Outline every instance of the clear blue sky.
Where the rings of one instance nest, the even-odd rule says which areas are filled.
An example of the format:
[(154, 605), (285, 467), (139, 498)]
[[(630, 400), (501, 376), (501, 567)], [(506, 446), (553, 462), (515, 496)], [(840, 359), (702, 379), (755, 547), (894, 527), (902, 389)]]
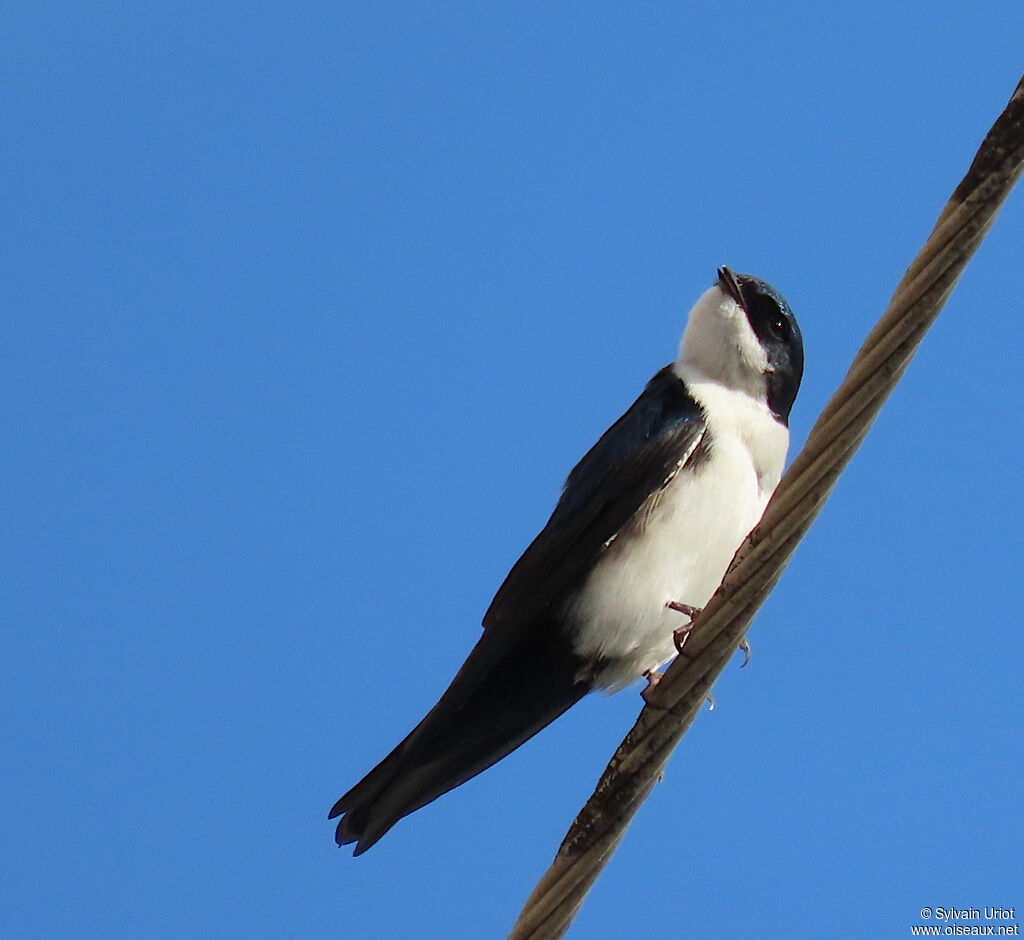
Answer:
[[(2, 604), (0, 814), (0, 934), (12, 937), (218, 937), (431, 938), (502, 937), (641, 705), (638, 689), (589, 699), (500, 765), (404, 822), (361, 859), (335, 848), (327, 808), (409, 730), (442, 691), (474, 642), (491, 594), (550, 512), (565, 473), (675, 351), (688, 309), (722, 263), (769, 279), (786, 295), (803, 326), (808, 366), (793, 417), (794, 453), (1021, 75), (1024, 7), (982, 3), (745, 4), (221, 3), (5, 5), (2, 329), (0, 359)], [(1022, 807), (1021, 350), (1024, 191), (1015, 193), (750, 634), (751, 666), (732, 665), (588, 900), (571, 937), (904, 937), (927, 906), (1024, 906)]]

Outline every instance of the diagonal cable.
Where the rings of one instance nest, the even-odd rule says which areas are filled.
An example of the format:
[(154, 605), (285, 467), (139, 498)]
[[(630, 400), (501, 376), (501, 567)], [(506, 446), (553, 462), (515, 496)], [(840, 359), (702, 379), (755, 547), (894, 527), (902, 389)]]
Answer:
[(1024, 168), (1024, 78), (986, 137), (968, 171), (940, 215), (929, 238), (900, 281), (888, 307), (861, 347), (840, 387), (819, 416), (802, 449), (783, 478), (762, 519), (738, 551), (720, 588), (699, 616), (682, 652), (668, 669), (635, 724), (613, 756), (593, 794), (571, 826), (555, 858), (528, 899), (507, 940), (545, 940), (562, 936), (647, 795), (761, 606), (903, 372)]

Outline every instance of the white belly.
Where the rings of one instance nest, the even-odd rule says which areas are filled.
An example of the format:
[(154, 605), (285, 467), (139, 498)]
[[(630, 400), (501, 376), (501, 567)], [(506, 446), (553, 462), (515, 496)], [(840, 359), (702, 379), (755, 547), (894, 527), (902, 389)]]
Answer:
[(709, 408), (709, 399), (727, 398), (725, 413), (740, 417), (723, 425), (709, 420), (710, 455), (693, 469), (686, 467), (669, 483), (645, 525), (611, 543), (567, 611), (577, 630), (574, 650), (589, 659), (602, 658), (608, 665), (598, 677), (598, 685), (615, 691), (674, 657), (673, 631), (687, 622), (685, 616), (665, 607), (672, 600), (700, 608), (706, 604), (719, 585), (739, 545), (761, 517), (782, 472), (789, 434), (763, 407), (718, 386), (691, 386), (691, 392), (712, 415), (722, 408)]

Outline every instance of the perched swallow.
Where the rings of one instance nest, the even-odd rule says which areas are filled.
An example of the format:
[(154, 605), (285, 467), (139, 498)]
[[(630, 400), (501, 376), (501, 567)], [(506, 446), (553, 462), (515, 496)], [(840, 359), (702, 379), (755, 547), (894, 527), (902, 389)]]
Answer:
[(363, 853), (402, 818), (499, 761), (594, 689), (617, 690), (656, 670), (675, 656), (674, 634), (684, 621), (679, 611), (703, 607), (718, 587), (738, 547), (760, 518), (781, 477), (789, 442), (788, 419), (803, 373), (801, 330), (786, 300), (766, 281), (721, 267), (715, 284), (699, 298), (689, 315), (676, 360), (654, 375), (640, 396), (571, 471), (549, 521), (508, 574), (483, 619), (484, 632), (440, 701), (389, 755), (335, 804), (328, 818), (340, 817), (335, 836), (339, 845), (356, 843), (354, 855)]

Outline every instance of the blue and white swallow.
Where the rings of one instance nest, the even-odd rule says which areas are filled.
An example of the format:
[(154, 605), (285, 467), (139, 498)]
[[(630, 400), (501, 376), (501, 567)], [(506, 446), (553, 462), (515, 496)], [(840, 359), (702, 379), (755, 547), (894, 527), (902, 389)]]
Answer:
[(783, 471), (789, 441), (788, 420), (804, 371), (802, 337), (795, 317), (782, 295), (766, 281), (721, 267), (716, 281), (691, 309), (676, 360), (655, 375), (632, 406), (602, 436), (570, 473), (550, 519), (508, 574), (483, 618), (484, 633), (438, 703), (401, 743), (332, 807), (338, 845), (354, 843), (357, 856), (377, 842), (397, 821), (498, 762), (594, 689), (615, 691), (657, 670), (675, 655), (681, 612), (703, 608), (719, 585), (738, 547), (761, 517)]

